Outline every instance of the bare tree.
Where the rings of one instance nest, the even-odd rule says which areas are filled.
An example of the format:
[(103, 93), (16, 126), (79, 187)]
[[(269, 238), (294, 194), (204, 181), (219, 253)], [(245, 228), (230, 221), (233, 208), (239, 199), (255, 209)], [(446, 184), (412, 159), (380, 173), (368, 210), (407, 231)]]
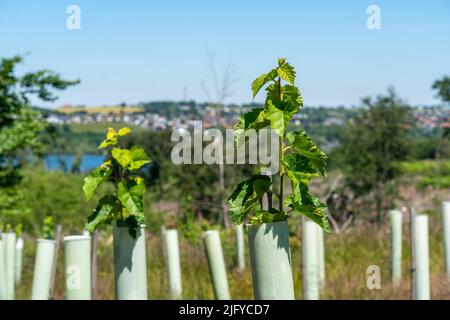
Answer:
[[(233, 59), (229, 57), (226, 63), (221, 70), (218, 70), (216, 63), (216, 52), (210, 50), (207, 46), (207, 53), (209, 74), (209, 78), (202, 80), (201, 84), (204, 92), (209, 102), (208, 105), (213, 108), (214, 111), (213, 116), (217, 124), (224, 124), (222, 120), (222, 110), (224, 106), (224, 102), (233, 95), (232, 87), (238, 80), (236, 73), (236, 65)], [(229, 228), (231, 223), (229, 215), (228, 208), (225, 198), (224, 163), (222, 156), (222, 154), (219, 163), (219, 190), (221, 194), (221, 198), (223, 215), (219, 216), (219, 223), (223, 223), (226, 228)], [(216, 143), (221, 142), (216, 139)]]

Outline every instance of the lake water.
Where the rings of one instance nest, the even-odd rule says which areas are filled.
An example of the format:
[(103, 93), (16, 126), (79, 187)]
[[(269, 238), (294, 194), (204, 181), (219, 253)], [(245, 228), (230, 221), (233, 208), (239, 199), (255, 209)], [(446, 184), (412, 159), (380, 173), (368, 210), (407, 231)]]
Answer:
[[(60, 170), (65, 169), (60, 166), (62, 161), (69, 172), (71, 170), (74, 157), (74, 155), (66, 154), (68, 155), (48, 155), (44, 157), (45, 166), (49, 170)], [(99, 166), (103, 162), (104, 158), (102, 155), (94, 154), (84, 154), (81, 159), (80, 168), (81, 172), (87, 172)]]

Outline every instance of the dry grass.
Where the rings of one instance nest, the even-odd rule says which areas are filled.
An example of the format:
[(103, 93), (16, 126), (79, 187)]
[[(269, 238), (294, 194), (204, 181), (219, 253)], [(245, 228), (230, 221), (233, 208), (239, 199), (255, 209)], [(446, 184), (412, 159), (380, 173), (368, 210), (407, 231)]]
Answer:
[[(327, 283), (321, 298), (326, 299), (409, 299), (410, 294), (409, 287), (409, 251), (408, 228), (404, 226), (403, 267), (403, 277), (401, 287), (394, 291), (390, 283), (390, 244), (389, 225), (378, 228), (371, 227), (351, 229), (345, 234), (331, 234), (326, 236), (326, 269)], [(214, 297), (202, 244), (195, 244), (181, 238), (180, 245), (183, 281), (183, 293), (185, 299), (213, 299)], [(444, 273), (442, 230), (440, 224), (440, 214), (430, 215), (430, 247), (431, 289), (433, 299), (450, 299), (450, 289)], [(147, 249), (149, 298), (154, 299), (165, 299), (169, 298), (161, 244), (158, 235), (148, 234)], [(239, 272), (235, 266), (235, 256), (234, 235), (232, 231), (224, 231), (222, 237), (231, 294), (233, 299), (253, 299), (251, 275), (249, 268), (244, 272)], [(100, 236), (97, 289), (97, 299), (114, 299), (112, 246), (110, 242), (110, 234), (105, 232)], [(300, 227), (291, 219), (291, 247), (296, 298), (302, 299)], [(22, 283), (17, 290), (17, 298), (28, 299), (30, 295), (34, 254), (34, 242), (27, 238), (24, 262), (24, 274)], [(366, 285), (366, 270), (369, 265), (377, 265), (381, 268), (382, 286), (380, 290), (369, 290)], [(63, 299), (64, 280), (62, 252), (60, 252), (55, 291), (55, 299)]]

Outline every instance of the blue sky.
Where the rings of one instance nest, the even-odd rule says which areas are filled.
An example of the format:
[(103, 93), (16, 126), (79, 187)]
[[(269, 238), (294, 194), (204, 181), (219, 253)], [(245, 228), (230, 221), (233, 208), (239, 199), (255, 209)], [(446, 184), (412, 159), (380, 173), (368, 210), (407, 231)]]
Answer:
[[(450, 0), (410, 1), (403, 0), (389, 1), (326, 1), (322, 0), (310, 1), (289, 0), (277, 1), (228, 0), (224, 1), (199, 0), (131, 1), (46, 0), (40, 1), (0, 0), (0, 57), (29, 53), (19, 72), (44, 68), (53, 69), (67, 78), (80, 78), (82, 84), (59, 94), (60, 100), (45, 106), (58, 106), (65, 103), (95, 105), (156, 100), (181, 100), (186, 92), (188, 98), (203, 102), (207, 99), (201, 84), (209, 78), (207, 48), (216, 52), (216, 62), (219, 69), (230, 59), (235, 62), (238, 80), (232, 88), (233, 95), (226, 102), (251, 102), (250, 84), (255, 77), (274, 66), (278, 57), (285, 57), (296, 67), (298, 75), (297, 81), (307, 105), (357, 105), (361, 97), (384, 92), (388, 86), (394, 86), (401, 97), (412, 104), (438, 103), (430, 87), (434, 79), (450, 73)], [(81, 30), (66, 29), (67, 7), (72, 4), (78, 5), (81, 10)], [(367, 30), (367, 7), (372, 4), (378, 5), (381, 10), (381, 30)]]

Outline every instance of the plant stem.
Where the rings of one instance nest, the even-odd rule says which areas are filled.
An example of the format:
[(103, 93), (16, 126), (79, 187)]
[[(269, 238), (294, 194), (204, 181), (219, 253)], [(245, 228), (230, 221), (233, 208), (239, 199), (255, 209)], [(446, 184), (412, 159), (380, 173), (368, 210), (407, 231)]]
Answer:
[[(283, 211), (284, 185), (284, 169), (282, 166), (282, 162), (284, 158), (284, 149), (283, 136), (279, 136), (279, 162), (280, 178), (280, 182), (279, 203), (279, 211), (281, 212)], [(279, 76), (278, 81), (278, 86), (279, 100), (281, 101), (282, 97), (281, 92), (281, 79)]]
[(280, 186), (279, 203), (279, 211), (282, 212), (283, 210), (283, 206), (284, 188), (284, 173), (280, 174)]

